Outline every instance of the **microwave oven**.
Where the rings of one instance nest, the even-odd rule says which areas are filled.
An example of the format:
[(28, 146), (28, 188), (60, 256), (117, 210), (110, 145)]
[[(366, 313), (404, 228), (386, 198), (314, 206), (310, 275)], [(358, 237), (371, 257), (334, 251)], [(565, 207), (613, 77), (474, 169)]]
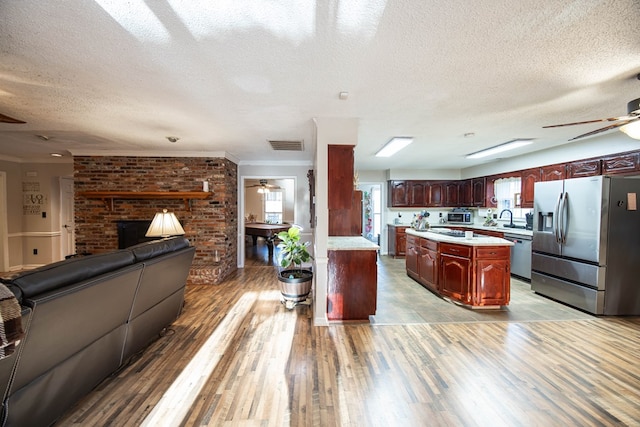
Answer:
[(472, 213), (470, 212), (451, 212), (447, 214), (447, 221), (450, 223), (459, 223), (468, 224), (472, 223)]

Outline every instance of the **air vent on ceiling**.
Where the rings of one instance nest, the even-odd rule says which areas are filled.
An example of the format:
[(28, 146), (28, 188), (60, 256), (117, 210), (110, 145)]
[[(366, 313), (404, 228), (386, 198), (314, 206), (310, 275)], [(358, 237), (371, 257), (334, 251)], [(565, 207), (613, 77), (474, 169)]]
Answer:
[(297, 141), (272, 140), (271, 140), (267, 141), (271, 144), (273, 150), (280, 151), (304, 151), (303, 140)]

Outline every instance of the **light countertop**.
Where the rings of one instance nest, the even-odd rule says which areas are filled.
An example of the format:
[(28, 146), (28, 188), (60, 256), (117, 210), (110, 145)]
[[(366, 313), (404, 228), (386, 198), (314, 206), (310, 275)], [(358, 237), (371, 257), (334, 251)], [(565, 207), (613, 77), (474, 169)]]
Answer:
[(449, 236), (430, 231), (417, 231), (413, 229), (407, 229), (405, 233), (439, 242), (451, 243), (470, 246), (514, 246), (513, 242), (501, 238), (488, 236), (481, 236), (470, 238)]
[(380, 247), (376, 244), (365, 238), (360, 236), (328, 236), (327, 246), (327, 250), (378, 250)]

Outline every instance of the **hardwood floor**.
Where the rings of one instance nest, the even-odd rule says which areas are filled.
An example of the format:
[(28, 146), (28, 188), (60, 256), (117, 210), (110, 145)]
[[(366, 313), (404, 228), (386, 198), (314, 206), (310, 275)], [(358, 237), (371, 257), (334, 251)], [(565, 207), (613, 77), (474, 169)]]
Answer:
[(530, 293), (527, 284), (514, 282), (510, 308), (486, 313), (465, 309), (438, 298), (403, 274), (403, 261), (384, 256), (379, 259), (380, 297), (378, 311), (371, 324), (339, 325), (313, 328), (311, 307), (299, 306), (290, 311), (281, 304), (273, 266), (265, 256), (249, 259), (245, 268), (220, 285), (188, 286), (184, 314), (132, 364), (107, 379), (57, 423), (61, 426), (93, 425), (326, 426), (630, 426), (640, 424), (640, 318), (595, 318)]

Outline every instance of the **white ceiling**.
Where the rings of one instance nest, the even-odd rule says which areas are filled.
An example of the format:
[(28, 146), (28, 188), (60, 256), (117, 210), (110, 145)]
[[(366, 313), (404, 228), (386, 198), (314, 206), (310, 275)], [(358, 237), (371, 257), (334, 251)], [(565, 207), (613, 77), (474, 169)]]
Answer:
[[(640, 0), (537, 0), (446, 1), (410, 0), (226, 0), (222, 1), (142, 0), (68, 0), (64, 1), (0, 0), (0, 113), (24, 120), (28, 124), (0, 124), (0, 155), (26, 159), (58, 152), (69, 154), (216, 155), (223, 152), (239, 162), (308, 161), (314, 158), (313, 117), (358, 118), (357, 169), (419, 169), (466, 168), (488, 160), (466, 160), (463, 155), (516, 138), (536, 138), (532, 146), (513, 152), (513, 156), (566, 143), (569, 138), (605, 125), (595, 124), (542, 130), (543, 125), (625, 115), (627, 102), (640, 96)], [(374, 158), (373, 153), (393, 136), (414, 136), (414, 144), (390, 159)], [(268, 139), (304, 140), (304, 152), (272, 151)], [(349, 92), (348, 100), (338, 99), (341, 91)], [(176, 143), (168, 142), (167, 136), (180, 137)]]

